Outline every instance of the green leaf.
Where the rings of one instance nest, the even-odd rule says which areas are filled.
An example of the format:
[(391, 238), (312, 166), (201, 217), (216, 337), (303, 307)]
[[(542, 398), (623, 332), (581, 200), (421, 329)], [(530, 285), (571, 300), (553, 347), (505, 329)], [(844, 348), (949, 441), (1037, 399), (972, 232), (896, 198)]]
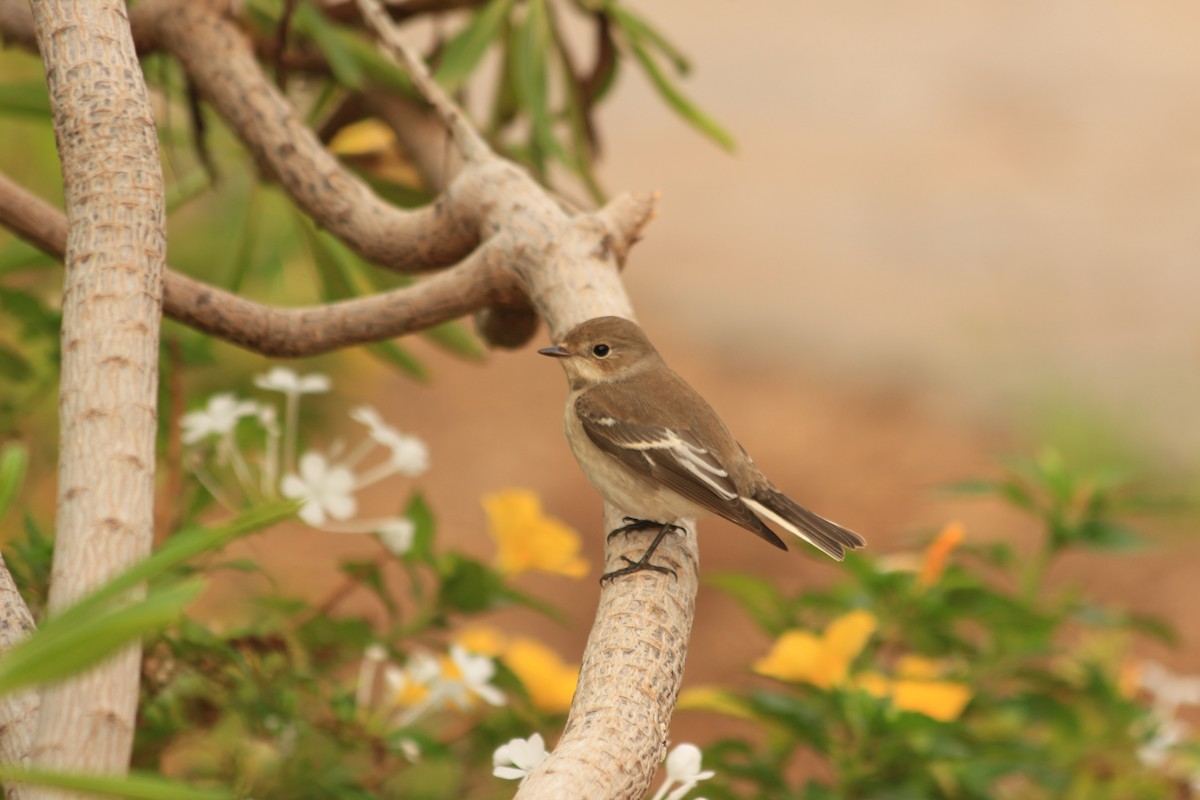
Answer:
[(438, 565), (438, 571), (442, 579), (439, 591), (439, 608), (474, 613), (494, 607), (497, 594), (502, 588), (501, 578), (496, 572), (479, 562), (456, 554), (448, 554), (442, 558)]
[(465, 326), (458, 322), (451, 321), (434, 326), (425, 330), (422, 335), (439, 346), (456, 355), (474, 360), (482, 360), (487, 353), (478, 340)]
[(31, 363), (14, 350), (0, 343), (0, 374), (15, 382), (24, 382), (33, 378), (37, 374)]
[(1078, 530), (1078, 537), (1079, 541), (1100, 549), (1124, 550), (1139, 549), (1146, 546), (1146, 542), (1142, 537), (1131, 529), (1113, 522), (1105, 520), (1090, 520), (1083, 523)]
[(544, 175), (548, 156), (561, 151), (554, 137), (548, 104), (546, 51), (549, 45), (549, 31), (545, 0), (531, 0), (525, 18), (514, 31), (517, 43), (514, 52), (514, 71), (518, 101), (529, 116), (530, 128), (531, 160), (538, 175)]
[(728, 572), (708, 576), (704, 582), (731, 597), (756, 621), (763, 630), (775, 637), (788, 627), (788, 620), (784, 610), (786, 601), (777, 588), (769, 581), (759, 576)]
[(413, 522), (415, 527), (412, 545), (410, 549), (404, 556), (406, 562), (422, 562), (434, 564), (433, 545), (436, 525), (433, 513), (423, 495), (420, 491), (413, 491), (403, 516)]
[(26, 339), (42, 337), (58, 337), (62, 316), (56, 311), (46, 308), (38, 297), (26, 292), (0, 286), (0, 312), (20, 322), (21, 336)]
[(397, 606), (395, 600), (387, 590), (381, 566), (377, 561), (348, 561), (340, 564), (339, 569), (345, 575), (365, 587), (379, 599), (393, 616), (397, 613)]
[(0, 83), (0, 115), (9, 116), (22, 116), (49, 119), (53, 116), (46, 85), (42, 83)]
[(636, 60), (661, 96), (685, 121), (728, 151), (734, 151), (736, 146), (733, 138), (723, 127), (691, 102), (666, 76), (638, 37), (631, 30), (626, 29), (629, 46)]
[(413, 356), (404, 348), (392, 341), (384, 341), (366, 345), (367, 352), (394, 366), (415, 379), (423, 382), (429, 379), (428, 371), (420, 361)]
[(236, 796), (232, 791), (223, 789), (198, 789), (148, 774), (132, 774), (125, 776), (103, 776), (53, 772), (44, 770), (30, 769), (10, 764), (0, 764), (0, 779), (7, 783), (21, 783), (55, 787), (75, 792), (82, 792), (103, 797), (124, 798), (131, 800), (232, 800)]
[(167, 588), (152, 590), (145, 599), (126, 606), (102, 609), (89, 607), (89, 613), (51, 618), (29, 638), (0, 658), (0, 695), (38, 684), (56, 681), (85, 670), (134, 640), (163, 627), (178, 617), (186, 606), (196, 599), (205, 587), (204, 581), (194, 580)]
[(345, 87), (356, 91), (362, 89), (364, 81), (364, 73), (356, 53), (346, 46), (345, 35), (339, 35), (338, 26), (322, 16), (320, 12), (308, 2), (302, 2), (296, 7), (293, 18), (297, 29), (312, 39), (328, 61), (330, 69), (338, 83)]
[(28, 269), (45, 269), (58, 266), (59, 260), (44, 253), (32, 245), (17, 239), (5, 245), (0, 251), (0, 275), (16, 272)]
[(659, 31), (643, 18), (627, 8), (611, 5), (609, 11), (613, 18), (628, 36), (650, 44), (669, 60), (680, 75), (685, 75), (691, 71), (690, 59), (675, 46)]
[(450, 93), (457, 90), (474, 71), (487, 50), (496, 39), (513, 5), (515, 0), (493, 0), (479, 10), (466, 27), (447, 43), (441, 57), (441, 62), (434, 76)]
[(6, 444), (0, 452), (0, 520), (2, 520), (20, 489), (26, 472), (28, 461), (28, 451), (24, 444), (15, 441)]

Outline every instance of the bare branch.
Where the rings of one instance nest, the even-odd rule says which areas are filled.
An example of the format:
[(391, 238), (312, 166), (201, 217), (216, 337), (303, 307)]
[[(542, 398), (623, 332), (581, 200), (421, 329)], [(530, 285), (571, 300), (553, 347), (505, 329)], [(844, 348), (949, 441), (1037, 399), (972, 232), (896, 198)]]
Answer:
[(307, 214), (367, 260), (390, 269), (408, 272), (448, 266), (465, 257), (479, 242), (477, 194), (456, 191), (453, 185), (436, 203), (415, 211), (399, 210), (379, 198), (324, 147), (266, 75), (243, 34), (231, 23), (217, 16), (201, 4), (176, 0), (147, 0), (136, 7), (139, 20), (150, 26), (163, 47), (179, 58), (192, 81), (260, 162)]
[(474, 128), (464, 113), (432, 77), (423, 61), (403, 40), (379, 0), (358, 0), (358, 5), (364, 17), (388, 52), (401, 63), (409, 74), (419, 92), (433, 107), (452, 135), (463, 156), (468, 162), (481, 160), (492, 156), (492, 151), (483, 138)]
[[(526, 300), (516, 280), (503, 266), (503, 251), (498, 238), (474, 252), (460, 265), (410, 286), (368, 297), (313, 307), (281, 308), (252, 301), (168, 269), (164, 272), (163, 311), (170, 318), (247, 349), (271, 357), (304, 357), (412, 333), (493, 306), (525, 305)], [(0, 174), (0, 222), (46, 253), (61, 258), (66, 250), (67, 220), (62, 213)]]

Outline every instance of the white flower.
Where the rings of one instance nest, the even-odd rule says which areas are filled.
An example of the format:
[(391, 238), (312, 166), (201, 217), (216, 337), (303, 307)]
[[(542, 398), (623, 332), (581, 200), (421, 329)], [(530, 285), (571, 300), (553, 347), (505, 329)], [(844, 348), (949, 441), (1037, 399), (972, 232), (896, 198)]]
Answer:
[(379, 538), (387, 550), (397, 557), (402, 556), (408, 552), (412, 547), (415, 531), (415, 524), (408, 518), (397, 518), (387, 521), (381, 525), (378, 531)]
[(275, 406), (264, 404), (260, 404), (257, 409), (257, 418), (259, 423), (271, 436), (279, 436), (279, 428), (277, 418), (277, 412)]
[(489, 683), (495, 673), (495, 663), (489, 656), (471, 654), (459, 645), (451, 645), (449, 656), (452, 664), (459, 674), (455, 676), (443, 676), (443, 680), (435, 686), (434, 691), (465, 710), (470, 707), (473, 695), (494, 706), (504, 705), (505, 694)]
[[(700, 749), (695, 744), (683, 743), (674, 748), (666, 759), (667, 775), (666, 780), (654, 796), (653, 800), (680, 800), (701, 781), (713, 777), (714, 771), (701, 771), (702, 757)], [(676, 783), (681, 785), (672, 789)]]
[(1176, 748), (1186, 740), (1189, 728), (1185, 723), (1173, 719), (1160, 722), (1150, 740), (1138, 748), (1139, 760), (1145, 765), (1156, 770), (1166, 764)]
[(293, 370), (289, 368), (277, 366), (272, 368), (268, 373), (256, 376), (254, 380), (255, 385), (265, 390), (276, 391), (289, 395), (296, 395), (327, 392), (331, 384), (327, 375), (316, 373), (300, 376)]
[(410, 763), (415, 763), (420, 760), (421, 754), (421, 749), (418, 742), (410, 738), (403, 738), (395, 743), (401, 752)]
[(281, 484), (281, 492), (285, 497), (304, 500), (298, 516), (305, 522), (315, 527), (324, 523), (326, 519), (345, 520), (353, 516), (357, 508), (357, 503), (352, 493), (356, 482), (354, 474), (344, 466), (330, 465), (325, 457), (316, 452), (307, 452), (300, 458), (299, 475), (290, 474), (285, 476)]
[(516, 738), (497, 748), (493, 754), (494, 776), (504, 779), (525, 781), (531, 772), (539, 766), (548, 756), (542, 735), (535, 733), (527, 739)]
[[(350, 414), (352, 418), (368, 427), (368, 434), (373, 440), (391, 451), (387, 473), (398, 472), (413, 477), (419, 476), (429, 469), (429, 455), (427, 445), (418, 437), (405, 434), (386, 423), (374, 408), (365, 405), (353, 409)], [(380, 476), (371, 481), (378, 480)]]
[(241, 418), (256, 414), (259, 410), (258, 404), (252, 401), (239, 400), (231, 393), (221, 393), (211, 397), (203, 411), (195, 411), (184, 415), (180, 420), (183, 428), (182, 441), (186, 444), (192, 444), (212, 435), (226, 436), (232, 434), (238, 422)]
[(1172, 715), (1180, 705), (1200, 705), (1200, 676), (1176, 674), (1158, 662), (1151, 661), (1146, 663), (1142, 673), (1141, 686), (1155, 697), (1156, 705), (1168, 716)]

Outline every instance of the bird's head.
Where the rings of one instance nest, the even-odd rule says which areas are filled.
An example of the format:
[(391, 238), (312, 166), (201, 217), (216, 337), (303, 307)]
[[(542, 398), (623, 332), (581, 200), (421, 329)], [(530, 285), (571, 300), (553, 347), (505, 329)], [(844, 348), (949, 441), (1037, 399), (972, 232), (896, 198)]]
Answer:
[(538, 350), (541, 354), (561, 359), (572, 388), (581, 388), (610, 381), (636, 373), (661, 361), (657, 352), (643, 331), (636, 323), (620, 317), (606, 316), (585, 321), (568, 332), (558, 345)]

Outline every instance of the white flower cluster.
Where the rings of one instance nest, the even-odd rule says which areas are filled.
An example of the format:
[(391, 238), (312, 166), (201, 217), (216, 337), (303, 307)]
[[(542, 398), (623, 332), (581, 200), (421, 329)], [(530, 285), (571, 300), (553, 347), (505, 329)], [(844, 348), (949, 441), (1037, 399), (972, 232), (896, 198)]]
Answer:
[[(358, 533), (375, 532), (387, 549), (398, 556), (410, 550), (414, 534), (414, 522), (404, 517), (351, 521), (359, 509), (355, 492), (396, 474), (415, 478), (429, 469), (429, 450), (419, 437), (403, 433), (387, 424), (377, 410), (365, 405), (353, 410), (349, 416), (367, 427), (367, 436), (343, 458), (332, 452), (306, 451), (297, 458), (299, 406), (303, 395), (328, 392), (332, 385), (327, 375), (319, 374), (300, 375), (286, 367), (274, 367), (267, 373), (255, 377), (254, 384), (262, 390), (281, 393), (284, 399), (284, 429), (279, 431), (277, 406), (224, 393), (212, 396), (204, 408), (182, 416), (182, 442), (195, 448), (190, 464), (195, 474), (217, 501), (230, 508), (237, 507), (223, 485), (206, 467), (198, 448), (214, 440), (216, 465), (229, 470), (242, 493), (252, 500), (281, 496), (301, 501), (300, 519), (310, 526), (333, 532)], [(240, 420), (253, 418), (263, 431), (264, 441), (256, 478), (248, 456), (240, 449), (236, 434)], [(386, 454), (374, 464), (355, 472), (379, 448)]]
[(1153, 698), (1153, 726), (1148, 738), (1139, 749), (1138, 755), (1144, 765), (1187, 781), (1192, 792), (1200, 793), (1200, 768), (1195, 764), (1188, 764), (1179, 759), (1179, 754), (1191, 743), (1190, 726), (1177, 717), (1180, 708), (1187, 706), (1200, 706), (1200, 675), (1181, 675), (1173, 672), (1157, 662), (1147, 662), (1142, 669), (1140, 687)]
[[(402, 727), (410, 725), (426, 715), (450, 708), (466, 711), (476, 706), (479, 700), (493, 706), (503, 706), (507, 700), (505, 694), (490, 683), (496, 674), (496, 665), (491, 657), (470, 652), (459, 645), (451, 645), (447, 655), (438, 656), (428, 652), (415, 652), (403, 667), (388, 663), (386, 651), (379, 645), (371, 645), (365, 652), (360, 669), (356, 699), (357, 707), (368, 713), (382, 712), (390, 726)], [(382, 675), (383, 698), (376, 700), (380, 675)]]
[[(689, 743), (682, 743), (674, 748), (666, 759), (667, 777), (663, 784), (653, 796), (652, 800), (681, 800), (701, 781), (713, 777), (714, 771), (702, 771), (702, 755), (699, 748)], [(541, 734), (535, 733), (527, 739), (513, 739), (495, 750), (493, 756), (493, 775), (503, 779), (525, 781), (529, 776), (549, 755)]]

